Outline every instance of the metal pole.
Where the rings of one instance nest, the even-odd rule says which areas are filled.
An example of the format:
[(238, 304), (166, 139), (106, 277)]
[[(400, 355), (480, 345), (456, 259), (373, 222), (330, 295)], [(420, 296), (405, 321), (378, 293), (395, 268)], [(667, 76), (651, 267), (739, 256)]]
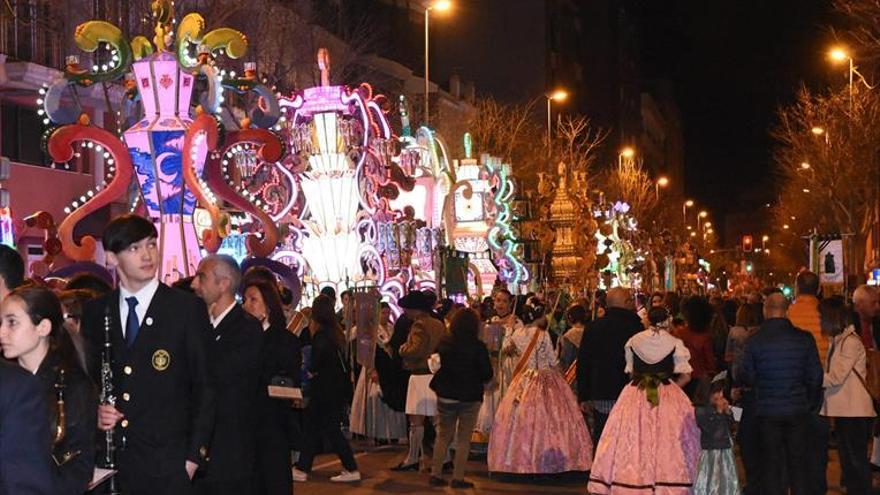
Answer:
[(854, 88), (853, 83), (854, 63), (853, 58), (849, 56), (849, 86), (850, 106), (850, 110), (852, 114), (854, 107)]
[(551, 130), (552, 126), (551, 113), (551, 102), (552, 98), (548, 97), (547, 100), (547, 137), (548, 159), (552, 157), (552, 137)]
[(429, 13), (431, 9), (429, 6), (425, 11), (425, 26), (424, 57), (425, 68), (424, 73), (424, 91), (425, 95), (424, 110), (424, 124), (427, 126), (429, 122)]

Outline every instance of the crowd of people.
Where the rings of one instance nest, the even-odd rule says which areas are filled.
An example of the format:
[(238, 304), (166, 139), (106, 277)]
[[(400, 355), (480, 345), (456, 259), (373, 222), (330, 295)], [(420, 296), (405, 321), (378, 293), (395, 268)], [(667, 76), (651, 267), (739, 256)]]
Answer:
[[(470, 307), (415, 289), (393, 303), (403, 311), (397, 319), (387, 301), (378, 306), (374, 355), (366, 362), (353, 357), (360, 332), (351, 324), (355, 296), (325, 288), (306, 309), (295, 310), (292, 295), (271, 271), (257, 266), (244, 271), (228, 256), (210, 255), (201, 260), (196, 275), (168, 287), (158, 281), (157, 232), (150, 221), (129, 214), (110, 221), (101, 239), (109, 265), (116, 270), (116, 286), (96, 275), (80, 274), (66, 280), (24, 279), (24, 264), (16, 251), (0, 245), (0, 451), (0, 495), (25, 493), (81, 495), (93, 480), (95, 466), (111, 464), (116, 473), (97, 488), (129, 494), (289, 494), (293, 483), (308, 483), (317, 453), (335, 452), (343, 467), (333, 482), (356, 482), (362, 478), (351, 444), (351, 435), (380, 444), (406, 444), (406, 452), (391, 471), (426, 471), (429, 487), (473, 488), (464, 475), (469, 456), (485, 456), (488, 472), (523, 476), (588, 471), (588, 493), (825, 494), (828, 444), (836, 445), (847, 494), (869, 494), (872, 465), (880, 465), (880, 437), (868, 451), (876, 414), (867, 375), (880, 335), (880, 298), (875, 287), (861, 286), (854, 291), (851, 304), (838, 295), (821, 299), (818, 276), (805, 270), (797, 276), (797, 295), (792, 303), (776, 288), (735, 297), (722, 295), (642, 294), (618, 287), (560, 307), (561, 296), (513, 295), (503, 287)], [(745, 478), (739, 477), (733, 445), (738, 445)]]

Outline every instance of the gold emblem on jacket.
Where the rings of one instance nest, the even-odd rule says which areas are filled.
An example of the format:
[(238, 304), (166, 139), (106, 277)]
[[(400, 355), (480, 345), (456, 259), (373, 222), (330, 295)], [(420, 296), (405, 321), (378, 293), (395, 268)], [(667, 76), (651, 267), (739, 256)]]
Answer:
[(163, 371), (167, 369), (170, 365), (171, 361), (171, 356), (167, 351), (163, 349), (159, 349), (153, 353), (152, 358), (152, 364), (154, 368), (158, 371)]

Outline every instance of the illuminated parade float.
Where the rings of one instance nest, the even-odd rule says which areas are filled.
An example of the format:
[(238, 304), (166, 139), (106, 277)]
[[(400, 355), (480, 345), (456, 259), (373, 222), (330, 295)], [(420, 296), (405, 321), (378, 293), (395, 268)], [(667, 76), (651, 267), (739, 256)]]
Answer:
[(470, 281), (469, 293), (479, 296), (490, 294), (498, 279), (515, 293), (519, 293), (519, 285), (528, 281), (529, 275), (516, 249), (516, 240), (512, 227), (513, 220), (511, 207), (514, 191), (513, 181), (510, 176), (510, 165), (502, 163), (500, 159), (484, 153), (479, 161), (470, 157), (470, 135), (465, 135), (466, 158), (455, 162), (455, 181), (445, 204), (445, 220), (450, 245), (456, 250), (468, 254)]
[[(275, 248), (279, 232), (265, 202), (247, 189), (241, 170), (230, 168), (229, 153), (250, 145), (260, 161), (273, 164), (282, 158), (283, 148), (277, 136), (262, 128), (274, 126), (279, 116), (277, 100), (267, 88), (257, 82), (251, 65), (240, 79), (215, 67), (216, 57), (240, 58), (246, 52), (247, 40), (242, 33), (225, 27), (206, 32), (204, 21), (198, 13), (185, 16), (174, 31), (173, 2), (154, 2), (155, 35), (151, 41), (141, 35), (129, 41), (115, 25), (102, 21), (89, 21), (77, 27), (75, 39), (79, 47), (107, 63), (95, 63), (91, 70), (81, 69), (77, 57), (69, 57), (64, 77), (46, 87), (42, 101), (47, 123), (62, 124), (46, 131), (48, 153), (55, 162), (68, 162), (83, 152), (101, 154), (106, 161), (106, 181), (69, 205), (70, 212), (57, 229), (65, 255), (77, 262), (94, 261), (97, 247), (95, 240), (87, 235), (77, 243), (73, 233), (77, 223), (94, 211), (128, 195), (132, 180), (136, 180), (137, 190), (132, 208), (153, 220), (159, 233), (161, 264), (158, 274), (167, 283), (193, 274), (204, 251), (217, 253), (231, 228), (230, 211), (243, 212), (260, 226), (246, 241), (248, 251), (255, 256), (269, 256)], [(127, 92), (118, 120), (129, 125), (120, 138), (106, 130), (92, 125), (76, 103), (76, 88), (111, 82), (125, 77)], [(225, 90), (259, 95), (258, 103), (241, 122), (221, 121)], [(198, 232), (193, 219), (198, 207), (204, 209), (203, 224)]]
[[(365, 83), (355, 87), (330, 84), (330, 56), (324, 48), (317, 52), (322, 84), (283, 96), (276, 95), (257, 79), (255, 64), (246, 61), (242, 75), (221, 68), (224, 60), (243, 58), (249, 43), (243, 34), (227, 27), (207, 31), (201, 15), (192, 12), (175, 23), (172, 1), (154, 2), (155, 37), (127, 39), (119, 28), (105, 21), (89, 21), (76, 28), (75, 39), (80, 48), (92, 54), (92, 68), (81, 68), (78, 56), (70, 56), (63, 76), (44, 87), (40, 100), (48, 127), (44, 137), (49, 155), (57, 163), (68, 163), (88, 153), (104, 159), (105, 181), (71, 202), (57, 229), (60, 251), (80, 266), (97, 260), (98, 244), (91, 236), (74, 237), (77, 225), (90, 214), (121, 199), (135, 212), (152, 219), (159, 233), (162, 280), (169, 283), (192, 274), (205, 253), (229, 253), (245, 266), (261, 264), (275, 271), (304, 302), (326, 285), (336, 289), (375, 288), (392, 302), (414, 288), (445, 292), (444, 258), (451, 250), (467, 258), (466, 275), (469, 296), (487, 295), (498, 282), (517, 292), (529, 279), (529, 272), (521, 262), (511, 206), (515, 194), (510, 166), (484, 152), (479, 161), (470, 156), (470, 136), (465, 136), (468, 157), (453, 163), (443, 139), (427, 126), (411, 131), (405, 99), (399, 100), (403, 136), (395, 136), (387, 114), (390, 103)], [(118, 134), (92, 124), (76, 100), (77, 89), (123, 81), (125, 92), (115, 122)], [(252, 102), (251, 107), (233, 106), (229, 102)]]

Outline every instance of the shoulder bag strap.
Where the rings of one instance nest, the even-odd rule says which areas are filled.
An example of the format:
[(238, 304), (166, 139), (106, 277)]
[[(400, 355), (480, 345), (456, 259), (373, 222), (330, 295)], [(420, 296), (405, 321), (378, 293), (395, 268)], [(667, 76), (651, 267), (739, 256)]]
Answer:
[[(878, 401), (880, 398), (874, 397), (874, 396), (868, 386), (865, 378), (858, 372), (854, 366), (852, 370), (865, 390), (873, 401)], [(848, 338), (851, 336), (855, 336), (855, 334), (852, 334), (846, 337)], [(866, 351), (866, 365), (867, 363), (867, 349)], [(830, 359), (829, 361), (829, 369), (830, 367)], [(841, 345), (843, 343), (841, 340)]]

